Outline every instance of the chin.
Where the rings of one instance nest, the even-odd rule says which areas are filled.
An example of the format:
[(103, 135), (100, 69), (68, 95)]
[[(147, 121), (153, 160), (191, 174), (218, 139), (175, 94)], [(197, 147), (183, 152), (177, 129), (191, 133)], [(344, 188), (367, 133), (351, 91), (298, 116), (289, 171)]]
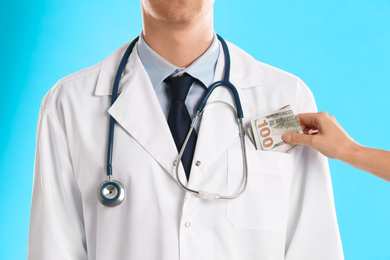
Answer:
[(186, 24), (191, 23), (199, 19), (207, 14), (212, 8), (214, 1), (208, 0), (142, 0), (142, 7), (148, 14), (152, 16), (156, 19), (166, 23), (179, 24)]

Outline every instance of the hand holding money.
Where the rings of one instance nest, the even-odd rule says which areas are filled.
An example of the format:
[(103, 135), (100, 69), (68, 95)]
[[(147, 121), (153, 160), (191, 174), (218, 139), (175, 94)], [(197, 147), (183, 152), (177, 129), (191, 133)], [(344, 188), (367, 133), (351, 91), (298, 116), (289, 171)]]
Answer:
[(301, 128), (289, 104), (288, 105), (274, 112), (259, 116), (251, 120), (251, 127), (248, 129), (249, 135), (255, 143), (257, 150), (271, 151), (276, 152), (290, 153), (297, 145), (289, 144), (282, 140), (282, 135), (288, 133), (302, 133)]
[(390, 182), (390, 153), (389, 151), (365, 147), (358, 144), (349, 136), (332, 115), (330, 115), (325, 112), (318, 113), (313, 113), (299, 114), (297, 118), (303, 130), (303, 134), (295, 133), (284, 134), (282, 139), (291, 144), (300, 144), (309, 146), (317, 150), (327, 157), (331, 158), (338, 159), (352, 166), (365, 171)]
[(340, 159), (344, 158), (346, 153), (355, 147), (357, 144), (345, 131), (338, 123), (334, 117), (324, 112), (318, 113), (307, 113), (298, 115), (297, 118), (303, 130), (303, 134), (299, 134), (293, 133), (284, 135), (283, 140), (291, 144), (302, 144), (314, 148), (329, 158)]

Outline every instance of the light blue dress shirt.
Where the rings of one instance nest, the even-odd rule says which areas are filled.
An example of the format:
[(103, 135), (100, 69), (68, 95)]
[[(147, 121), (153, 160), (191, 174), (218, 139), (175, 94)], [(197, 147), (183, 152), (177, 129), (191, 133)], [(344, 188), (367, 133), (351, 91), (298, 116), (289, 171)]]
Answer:
[[(148, 46), (143, 37), (141, 32), (137, 48), (140, 59), (148, 74), (164, 114), (167, 119), (168, 117), (170, 106), (170, 94), (169, 85), (163, 81), (169, 76), (176, 76), (183, 73), (186, 73), (197, 79), (191, 86), (185, 102), (186, 105), (191, 118), (195, 116), (197, 106), (204, 95), (208, 87), (213, 81), (216, 66), (220, 50), (220, 47), (216, 35), (215, 35), (212, 43), (206, 52), (188, 67), (186, 68), (179, 68), (168, 62)], [(196, 130), (199, 130), (199, 124), (197, 124)]]

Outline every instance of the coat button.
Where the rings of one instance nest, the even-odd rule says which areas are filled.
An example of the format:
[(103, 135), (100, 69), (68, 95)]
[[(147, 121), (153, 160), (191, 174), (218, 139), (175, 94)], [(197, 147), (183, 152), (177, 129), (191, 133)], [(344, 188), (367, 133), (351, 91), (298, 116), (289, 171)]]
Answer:
[(201, 162), (200, 161), (196, 161), (195, 164), (196, 166), (200, 166), (201, 164)]
[(185, 225), (185, 227), (189, 228), (191, 225), (191, 223), (190, 222), (186, 222)]

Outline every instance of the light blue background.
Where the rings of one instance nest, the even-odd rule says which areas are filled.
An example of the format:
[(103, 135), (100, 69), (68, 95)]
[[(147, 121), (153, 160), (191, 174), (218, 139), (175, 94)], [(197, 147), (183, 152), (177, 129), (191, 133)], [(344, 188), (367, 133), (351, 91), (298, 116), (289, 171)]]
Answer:
[[(215, 27), (217, 32), (249, 53), (259, 60), (295, 74), (304, 80), (314, 93), (319, 110), (324, 110), (334, 115), (354, 139), (367, 146), (390, 150), (389, 131), (390, 63), (390, 0), (334, 0), (324, 1), (302, 0), (293, 1), (217, 0), (215, 4)], [(0, 35), (1, 115), (0, 165), (2, 181), (0, 211), (0, 259), (26, 259), (37, 118), (41, 100), (45, 94), (60, 78), (101, 61), (118, 47), (140, 33), (142, 27), (139, 1), (128, 1), (70, 0), (66, 1), (40, 0), (32, 1), (23, 0), (19, 1), (2, 1), (0, 7), (1, 30)], [(330, 161), (337, 215), (346, 259), (390, 259), (390, 184), (368, 174), (337, 161)]]

